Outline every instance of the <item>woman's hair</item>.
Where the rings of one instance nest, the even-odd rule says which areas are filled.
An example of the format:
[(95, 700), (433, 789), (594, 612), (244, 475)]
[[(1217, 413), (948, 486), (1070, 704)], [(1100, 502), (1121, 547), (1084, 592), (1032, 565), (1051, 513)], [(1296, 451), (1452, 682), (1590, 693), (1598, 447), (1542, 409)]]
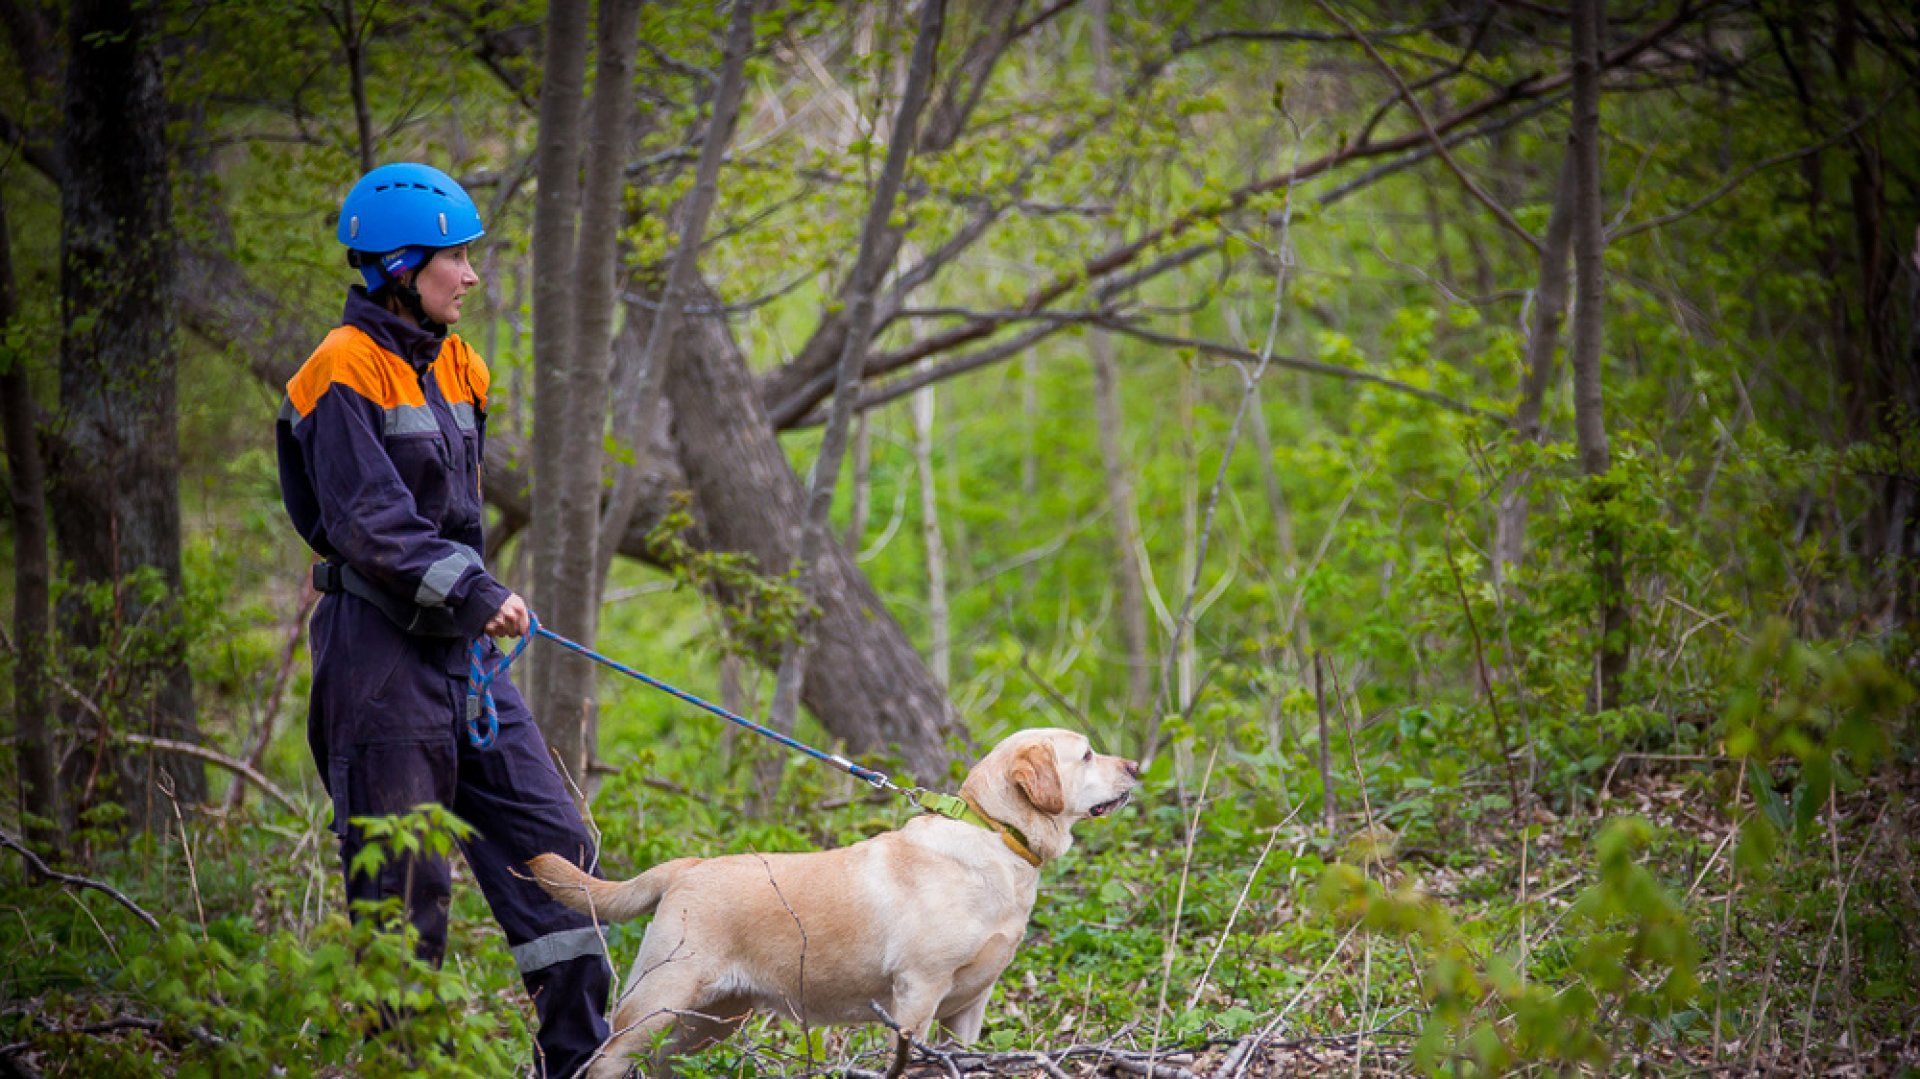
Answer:
[[(411, 273), (416, 275), (445, 248), (409, 248), (409, 252), (419, 252), (416, 262), (412, 257), (402, 260), (393, 259), (394, 253), (375, 255), (348, 249), (347, 256), (349, 265), (361, 271), (365, 279), (368, 297), (375, 302), (392, 309), (398, 304), (398, 309), (424, 324), (433, 322), (425, 312), (420, 294), (411, 282), (402, 280), (401, 275)], [(403, 267), (397, 276), (390, 268), (398, 261)]]

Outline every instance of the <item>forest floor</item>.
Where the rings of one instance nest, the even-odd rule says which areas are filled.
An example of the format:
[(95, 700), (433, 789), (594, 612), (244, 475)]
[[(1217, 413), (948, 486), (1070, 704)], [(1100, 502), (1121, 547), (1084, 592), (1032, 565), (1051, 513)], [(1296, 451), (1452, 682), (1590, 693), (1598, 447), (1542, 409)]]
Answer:
[[(1647, 820), (1656, 839), (1641, 859), (1678, 903), (1697, 943), (1700, 990), (1684, 1013), (1635, 1024), (1603, 1002), (1591, 1023), (1610, 1047), (1604, 1071), (1644, 1074), (1896, 1075), (1920, 1068), (1914, 992), (1902, 968), (1875, 967), (1864, 954), (1862, 934), (1892, 935), (1910, 949), (1920, 928), (1907, 923), (1920, 814), (1920, 769), (1837, 798), (1775, 875), (1735, 874), (1736, 769), (1723, 759), (1621, 758), (1577, 805), (1408, 821), (1400, 831), (1367, 820), (1377, 807), (1366, 804), (1336, 820), (1337, 844), (1319, 820), (1236, 831), (1232, 795), (1160, 788), (1097, 829), (1044, 881), (1026, 945), (999, 984), (984, 1040), (967, 1049), (945, 1043), (915, 1054), (915, 1079), (1000, 1075), (1201, 1079), (1426, 1072), (1416, 1053), (1430, 1004), (1431, 961), (1406, 938), (1353, 930), (1328, 913), (1315, 888), (1328, 863), (1357, 864), (1386, 891), (1436, 901), (1473, 937), (1475, 954), (1513, 956), (1542, 979), (1564, 976), (1581, 936), (1579, 901), (1601, 879), (1592, 852), (1601, 825), (1624, 814)], [(102, 896), (25, 883), (8, 867), (0, 895), (0, 942), (14, 958), (0, 978), (0, 1076), (120, 1074), (102, 1061), (142, 1060), (141, 1074), (229, 1074), (205, 1061), (232, 1032), (196, 1017), (225, 1014), (167, 1004), (166, 969), (130, 978), (128, 956), (156, 951), (145, 930)], [(177, 938), (207, 937), (207, 921), (239, 920), (310, 942), (338, 884), (320, 806), (306, 825), (211, 819), (196, 825), (192, 874), (177, 850), (157, 852), (172, 870), (99, 854), (95, 871), (151, 906)], [(689, 1067), (690, 1075), (880, 1075), (890, 1058), (884, 1029), (807, 1031), (763, 1017)], [(465, 879), (457, 883), (451, 963), (473, 991), (460, 1009), (491, 1036), (531, 1019), (491, 922)], [(623, 851), (619, 834), (648, 835), (651, 842), (751, 845), (725, 818), (703, 826), (689, 797), (649, 787), (635, 833), (616, 820), (607, 858), (615, 875), (654, 859), (658, 851)], [(830, 845), (872, 825), (874, 811), (858, 802), (829, 810), (778, 843), (795, 848)], [(257, 964), (269, 985), (286, 976), (269, 947), (238, 936), (236, 968)], [(637, 942), (637, 926), (609, 933), (621, 973)], [(188, 977), (189, 991), (239, 1001), (241, 989)], [(349, 1062), (310, 1074), (375, 1074)], [(222, 963), (200, 951), (184, 962), (212, 968)]]

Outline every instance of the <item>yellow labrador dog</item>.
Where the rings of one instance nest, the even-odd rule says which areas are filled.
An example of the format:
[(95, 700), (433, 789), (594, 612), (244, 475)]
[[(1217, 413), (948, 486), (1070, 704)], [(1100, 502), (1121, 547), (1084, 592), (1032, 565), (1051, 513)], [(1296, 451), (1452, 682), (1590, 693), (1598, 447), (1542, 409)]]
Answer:
[[(538, 881), (558, 900), (603, 922), (654, 915), (611, 1023), (613, 1032), (587, 1074), (598, 1079), (625, 1075), (629, 1056), (666, 1030), (672, 1033), (653, 1063), (660, 1075), (668, 1056), (696, 1051), (728, 1036), (753, 1010), (769, 1010), (812, 1025), (877, 1022), (882, 1008), (902, 1032), (924, 1041), (936, 1019), (964, 1044), (978, 1036), (992, 987), (1021, 940), (1036, 896), (1040, 865), (1070, 849), (1075, 822), (1109, 814), (1124, 804), (1139, 781), (1136, 762), (1094, 752), (1086, 736), (1062, 729), (1032, 729), (1007, 737), (973, 768), (960, 790), (970, 809), (961, 820), (930, 813), (912, 818), (904, 827), (840, 849), (807, 853), (744, 854), (671, 860), (623, 883), (596, 880), (555, 854), (539, 855), (530, 864)], [(900, 1041), (894, 1071), (904, 1063), (908, 1044)]]

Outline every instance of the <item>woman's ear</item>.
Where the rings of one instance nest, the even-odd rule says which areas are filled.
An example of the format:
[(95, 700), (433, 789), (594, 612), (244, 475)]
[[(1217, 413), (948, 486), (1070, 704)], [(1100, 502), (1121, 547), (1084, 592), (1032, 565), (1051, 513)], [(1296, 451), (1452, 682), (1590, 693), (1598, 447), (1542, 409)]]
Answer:
[(1034, 807), (1044, 813), (1055, 814), (1063, 812), (1065, 808), (1063, 791), (1051, 748), (1043, 743), (1029, 745), (1020, 750), (1010, 771), (1012, 781)]

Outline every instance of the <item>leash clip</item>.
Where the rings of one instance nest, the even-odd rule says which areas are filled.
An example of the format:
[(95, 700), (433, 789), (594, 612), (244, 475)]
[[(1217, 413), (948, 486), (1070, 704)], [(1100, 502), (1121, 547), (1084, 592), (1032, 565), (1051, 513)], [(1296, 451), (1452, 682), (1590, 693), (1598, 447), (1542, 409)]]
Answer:
[(930, 791), (916, 787), (910, 792), (913, 800), (921, 809), (952, 820), (961, 820), (969, 808), (965, 800), (957, 795)]

